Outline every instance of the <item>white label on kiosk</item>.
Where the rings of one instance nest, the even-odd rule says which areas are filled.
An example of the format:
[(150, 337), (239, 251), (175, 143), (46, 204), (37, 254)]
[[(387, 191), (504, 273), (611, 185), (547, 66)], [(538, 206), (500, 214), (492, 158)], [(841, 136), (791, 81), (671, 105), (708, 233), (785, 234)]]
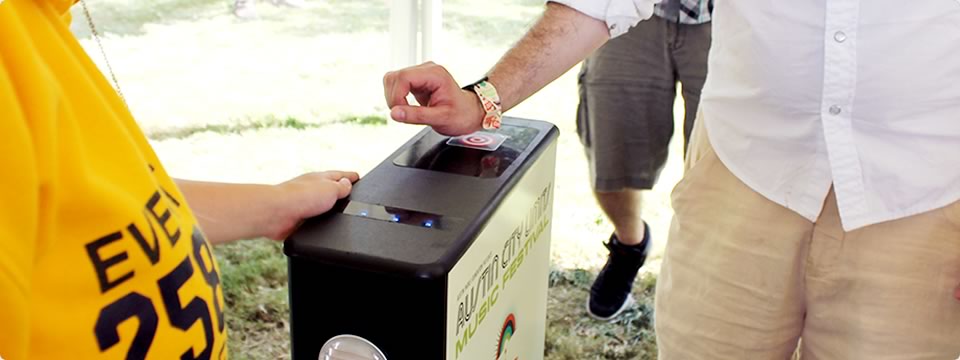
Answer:
[(550, 253), (550, 241), (557, 142), (553, 142), (534, 163), (523, 178), (495, 211), (474, 242), (450, 272), (448, 277), (446, 327), (446, 360), (543, 360)]

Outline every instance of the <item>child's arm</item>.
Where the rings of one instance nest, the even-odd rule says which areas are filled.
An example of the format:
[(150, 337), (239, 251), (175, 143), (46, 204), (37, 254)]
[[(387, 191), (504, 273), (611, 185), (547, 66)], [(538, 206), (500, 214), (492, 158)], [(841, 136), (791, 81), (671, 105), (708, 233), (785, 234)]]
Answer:
[(261, 237), (282, 240), (291, 233), (302, 220), (321, 214), (331, 209), (337, 200), (346, 197), (352, 189), (352, 183), (360, 179), (356, 172), (327, 171), (306, 174), (277, 185), (236, 184), (175, 180), (209, 241), (214, 244)]

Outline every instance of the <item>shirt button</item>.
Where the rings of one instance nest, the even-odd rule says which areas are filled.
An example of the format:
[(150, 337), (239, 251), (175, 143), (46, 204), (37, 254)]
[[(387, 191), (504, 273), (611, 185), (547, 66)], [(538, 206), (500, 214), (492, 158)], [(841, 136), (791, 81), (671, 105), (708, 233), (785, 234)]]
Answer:
[(838, 105), (834, 105), (829, 108), (829, 113), (833, 115), (838, 115), (842, 112), (842, 108)]
[(843, 43), (847, 38), (846, 34), (842, 31), (837, 31), (834, 35), (834, 39), (839, 43)]

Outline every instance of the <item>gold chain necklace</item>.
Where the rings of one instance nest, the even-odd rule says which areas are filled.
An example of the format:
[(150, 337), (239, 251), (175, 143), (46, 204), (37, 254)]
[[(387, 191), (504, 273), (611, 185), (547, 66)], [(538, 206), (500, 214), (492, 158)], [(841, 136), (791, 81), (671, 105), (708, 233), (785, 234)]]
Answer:
[(92, 34), (101, 53), (108, 71), (113, 82), (114, 87), (122, 102), (129, 110), (129, 107), (121, 90), (119, 83), (110, 63), (103, 46), (101, 40), (99, 33), (93, 21), (87, 5), (86, 0), (80, 0), (80, 2)]

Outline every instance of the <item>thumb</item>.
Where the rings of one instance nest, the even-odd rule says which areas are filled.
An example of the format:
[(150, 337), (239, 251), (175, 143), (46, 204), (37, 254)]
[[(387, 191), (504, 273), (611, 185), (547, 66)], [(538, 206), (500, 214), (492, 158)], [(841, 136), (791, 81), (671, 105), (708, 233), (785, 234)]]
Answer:
[(352, 185), (351, 180), (345, 177), (337, 180), (338, 192), (338, 199), (342, 199), (349, 195), (352, 189)]
[(391, 116), (394, 120), (405, 123), (427, 125), (432, 126), (437, 125), (441, 125), (448, 121), (452, 109), (448, 106), (435, 106), (431, 107), (425, 106), (418, 106), (400, 105), (391, 108)]

